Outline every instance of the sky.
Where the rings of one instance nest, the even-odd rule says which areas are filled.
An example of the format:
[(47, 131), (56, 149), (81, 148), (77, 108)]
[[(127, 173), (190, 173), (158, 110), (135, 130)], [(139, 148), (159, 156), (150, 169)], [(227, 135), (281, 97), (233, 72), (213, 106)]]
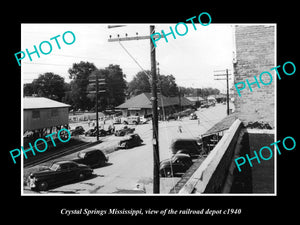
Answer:
[[(99, 69), (107, 67), (110, 64), (119, 64), (129, 83), (133, 78), (141, 69), (122, 47), (119, 42), (108, 42), (109, 37), (117, 38), (117, 35), (124, 38), (126, 33), (128, 37), (149, 35), (150, 31), (149, 24), (121, 24), (126, 26), (109, 29), (107, 25), (117, 25), (113, 24), (31, 24), (21, 24), (21, 51), (28, 49), (29, 53), (34, 51), (34, 44), (38, 49), (41, 42), (48, 41), (52, 44), (52, 51), (49, 55), (40, 54), (40, 58), (35, 54), (31, 55), (33, 61), (30, 61), (28, 55), (21, 61), (21, 71), (23, 83), (29, 83), (41, 74), (48, 72), (52, 72), (65, 78), (66, 83), (70, 81), (68, 71), (74, 63), (78, 63), (81, 61), (87, 61), (93, 63)], [(167, 36), (168, 43), (163, 38), (156, 42), (156, 60), (159, 64), (160, 74), (167, 75), (171, 74), (175, 77), (177, 85), (185, 87), (201, 88), (208, 87), (217, 88), (225, 93), (226, 89), (226, 80), (214, 80), (215, 70), (232, 69), (233, 49), (233, 25), (227, 24), (214, 24), (212, 23), (207, 26), (202, 26), (195, 21), (196, 31), (191, 24), (187, 24), (188, 28), (187, 34), (183, 36), (176, 35), (176, 39), (173, 39), (172, 35)], [(121, 43), (142, 67), (145, 70), (150, 70), (150, 39), (145, 40), (125, 41)], [(175, 32), (176, 23), (172, 24), (150, 24), (155, 26), (155, 32), (161, 32), (162, 29), (166, 33), (170, 33), (170, 25)], [(62, 39), (62, 35), (67, 31), (72, 31), (76, 38), (75, 42), (70, 45), (65, 44)], [(62, 49), (58, 49), (57, 45), (54, 40), (49, 39), (58, 35), (61, 35), (57, 39)], [(184, 33), (185, 29), (183, 25), (180, 25), (177, 32)], [(66, 34), (66, 41), (72, 41), (71, 34)], [(43, 49), (46, 53), (49, 49), (47, 44), (43, 44)], [(232, 79), (229, 86), (232, 87)]]

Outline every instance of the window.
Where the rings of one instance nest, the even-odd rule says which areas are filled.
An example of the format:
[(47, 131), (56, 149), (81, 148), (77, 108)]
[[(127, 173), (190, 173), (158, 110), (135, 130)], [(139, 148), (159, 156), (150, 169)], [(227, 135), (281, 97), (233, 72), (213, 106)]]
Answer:
[(63, 164), (61, 165), (60, 166), (61, 170), (68, 170), (69, 169), (69, 165), (67, 164)]
[(33, 110), (32, 113), (32, 119), (39, 119), (40, 117), (40, 111), (38, 110)]

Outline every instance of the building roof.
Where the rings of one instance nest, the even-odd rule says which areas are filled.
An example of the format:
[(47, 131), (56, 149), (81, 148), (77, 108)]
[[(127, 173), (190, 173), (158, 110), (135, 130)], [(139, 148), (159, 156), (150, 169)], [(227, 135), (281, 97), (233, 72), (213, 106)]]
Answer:
[(66, 104), (56, 101), (43, 97), (24, 97), (23, 100), (23, 109), (33, 109), (50, 108), (55, 108), (70, 107), (70, 105)]
[(149, 99), (148, 96), (144, 93), (142, 93), (129, 99), (125, 101), (126, 102), (116, 107), (117, 108), (149, 108), (153, 107), (151, 105), (150, 97)]
[(225, 130), (229, 129), (230, 127), (238, 117), (236, 113), (233, 113), (227, 116), (219, 122), (214, 125), (207, 131), (202, 135), (201, 135), (202, 137), (217, 133), (218, 133)]
[(186, 97), (188, 100), (194, 102), (198, 101), (202, 101), (205, 100), (201, 97)]
[[(122, 109), (120, 108), (133, 109), (138, 109), (136, 110), (143, 108), (152, 108), (151, 100), (152, 94), (150, 93), (142, 93), (129, 99), (124, 103), (116, 107), (117, 108)], [(173, 105), (179, 105), (179, 97), (167, 97), (160, 94), (158, 94), (158, 106), (161, 107), (165, 107)], [(192, 105), (192, 102), (187, 99), (188, 98), (182, 97), (181, 98), (181, 105), (183, 106)]]
[(214, 96), (211, 95), (206, 98), (209, 100), (216, 100)]

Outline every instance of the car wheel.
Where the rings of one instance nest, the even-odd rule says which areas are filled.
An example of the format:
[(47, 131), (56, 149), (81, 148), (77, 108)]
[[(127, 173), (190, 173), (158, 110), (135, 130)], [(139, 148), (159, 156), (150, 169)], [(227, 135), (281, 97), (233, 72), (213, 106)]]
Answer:
[(170, 169), (163, 169), (162, 174), (161, 172), (162, 176), (163, 177), (172, 177), (172, 174)]
[(124, 145), (125, 149), (127, 149), (129, 148), (129, 144), (127, 143), (125, 143), (125, 147)]
[(39, 183), (37, 187), (38, 187), (38, 190), (43, 191), (49, 190), (48, 189), (48, 183), (49, 182), (43, 181)]
[(167, 177), (172, 177), (172, 173), (171, 170), (167, 170), (166, 172), (165, 170), (166, 176)]

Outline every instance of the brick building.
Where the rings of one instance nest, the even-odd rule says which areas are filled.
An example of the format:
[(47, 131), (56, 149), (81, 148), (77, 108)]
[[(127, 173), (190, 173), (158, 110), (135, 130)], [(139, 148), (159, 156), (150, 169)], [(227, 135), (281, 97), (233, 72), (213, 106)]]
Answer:
[[(255, 82), (254, 75), (259, 81), (259, 75), (264, 71), (269, 71), (273, 76), (273, 82), (269, 85), (262, 85), (260, 82), (260, 88), (255, 84), (251, 85), (252, 91), (250, 91), (248, 86), (241, 91), (241, 96), (238, 96), (236, 89), (234, 92), (235, 96), (234, 97), (235, 110), (238, 114), (241, 121), (246, 125), (250, 122), (262, 122), (267, 123), (274, 129), (275, 88), (276, 72), (269, 69), (275, 67), (275, 25), (237, 25), (235, 28), (235, 42), (236, 46), (234, 64), (234, 83), (242, 82), (246, 82), (246, 78), (251, 83)], [(264, 82), (268, 83), (269, 79)]]

